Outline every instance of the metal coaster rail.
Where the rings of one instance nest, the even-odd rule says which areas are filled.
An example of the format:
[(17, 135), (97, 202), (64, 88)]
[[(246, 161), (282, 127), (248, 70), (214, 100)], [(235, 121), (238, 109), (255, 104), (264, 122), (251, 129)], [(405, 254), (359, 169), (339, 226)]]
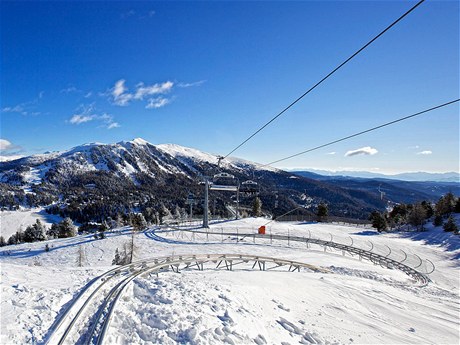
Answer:
[(310, 237), (289, 236), (283, 235), (266, 234), (231, 232), (222, 232), (216, 233), (200, 230), (191, 230), (178, 227), (171, 225), (167, 225), (161, 228), (170, 228), (176, 231), (182, 231), (194, 233), (210, 235), (210, 234), (230, 236), (236, 236), (239, 238), (252, 238), (254, 242), (256, 238), (273, 241), (271, 240), (291, 241), (309, 244), (314, 244), (327, 248), (331, 248), (347, 252), (353, 255), (358, 255), (360, 259), (366, 259), (385, 268), (394, 269), (398, 269), (417, 281), (423, 286), (427, 285), (431, 281), (427, 274), (431, 274), (435, 269), (434, 265), (430, 260), (426, 260), (433, 266), (431, 272), (425, 274), (416, 270), (422, 264), (422, 260), (417, 256), (421, 263), (415, 268), (403, 263), (407, 258), (407, 254), (404, 252), (405, 257), (403, 261), (398, 261), (388, 257), (391, 253), (391, 248), (389, 254), (385, 256), (374, 252), (372, 252), (373, 244), (371, 250), (367, 250), (353, 246), (353, 239), (352, 241), (352, 246), (332, 241), (332, 238), (328, 241)]
[[(240, 254), (193, 254), (189, 255), (179, 255), (147, 259), (142, 260), (113, 269), (92, 280), (77, 296), (65, 312), (52, 327), (52, 333), (47, 338), (46, 344), (102, 344), (109, 328), (112, 315), (118, 301), (127, 285), (137, 277), (151, 273), (157, 274), (163, 271), (170, 270), (177, 273), (185, 269), (194, 269), (203, 270), (206, 263), (213, 263), (218, 265), (214, 269), (222, 269), (233, 270), (235, 266), (255, 262), (249, 269), (270, 270), (286, 267), (289, 272), (300, 271), (301, 268), (316, 272), (331, 273), (328, 270), (305, 263), (271, 257)], [(108, 293), (102, 288), (109, 287)], [(266, 267), (270, 262), (273, 267)]]

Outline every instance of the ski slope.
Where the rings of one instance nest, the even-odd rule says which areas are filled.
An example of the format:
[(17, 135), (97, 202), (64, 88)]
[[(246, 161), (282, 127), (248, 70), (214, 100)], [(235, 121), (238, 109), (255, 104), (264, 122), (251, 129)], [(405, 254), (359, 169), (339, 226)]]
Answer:
[(35, 223), (38, 218), (47, 228), (51, 227), (51, 224), (56, 223), (62, 221), (61, 217), (57, 215), (48, 214), (43, 208), (36, 208), (32, 209), (22, 209), (18, 211), (0, 211), (0, 235), (4, 237), (6, 242), (10, 236), (20, 230), (24, 231), (29, 226)]
[[(355, 245), (368, 246), (370, 240), (376, 249), (384, 251), (388, 245), (399, 256), (401, 250), (431, 260), (436, 266), (435, 272), (430, 275), (431, 283), (422, 288), (402, 271), (388, 269), (348, 255), (298, 243), (277, 241), (271, 242), (219, 234), (226, 232), (254, 233), (267, 219), (247, 219), (213, 224), (208, 235), (189, 236), (172, 232), (148, 231), (135, 235), (135, 261), (154, 257), (228, 253), (266, 256), (297, 261), (323, 268), (331, 273), (274, 271), (257, 271), (245, 269), (223, 270), (211, 266), (204, 270), (183, 270), (179, 273), (169, 271), (141, 276), (129, 283), (117, 303), (104, 342), (108, 344), (171, 344), (180, 343), (203, 344), (298, 344), (382, 344), (407, 343), (457, 344), (459, 340), (460, 287), (459, 274), (460, 241), (458, 237), (433, 229), (421, 235), (389, 234), (377, 235), (373, 230), (331, 224), (269, 223), (267, 233), (314, 237), (350, 243), (351, 237)], [(71, 304), (78, 292), (94, 278), (111, 269), (115, 250), (130, 241), (130, 228), (121, 228), (108, 234), (106, 239), (94, 240), (91, 235), (47, 241), (52, 250), (44, 252), (45, 242), (4, 247), (0, 249), (1, 279), (1, 344), (41, 343), (49, 338), (55, 322)], [(84, 253), (82, 268), (78, 266), (78, 252)]]

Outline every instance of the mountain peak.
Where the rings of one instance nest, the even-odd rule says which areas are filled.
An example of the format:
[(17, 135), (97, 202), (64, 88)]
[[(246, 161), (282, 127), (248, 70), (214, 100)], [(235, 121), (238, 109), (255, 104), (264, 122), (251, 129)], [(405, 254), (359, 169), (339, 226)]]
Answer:
[(136, 138), (131, 141), (131, 142), (138, 145), (146, 145), (150, 144), (151, 145), (149, 142), (141, 138)]

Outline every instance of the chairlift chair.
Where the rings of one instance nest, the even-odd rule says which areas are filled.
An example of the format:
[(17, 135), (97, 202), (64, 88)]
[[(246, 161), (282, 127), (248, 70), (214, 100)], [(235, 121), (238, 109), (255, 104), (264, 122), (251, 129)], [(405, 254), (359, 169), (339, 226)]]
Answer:
[(235, 176), (228, 173), (219, 173), (214, 175), (213, 178), (212, 183), (209, 188), (210, 190), (231, 191), (238, 191), (239, 188), (238, 183), (238, 179), (235, 178)]
[(243, 196), (257, 196), (259, 193), (259, 187), (258, 183), (252, 180), (248, 180), (241, 183), (240, 193), (241, 192)]

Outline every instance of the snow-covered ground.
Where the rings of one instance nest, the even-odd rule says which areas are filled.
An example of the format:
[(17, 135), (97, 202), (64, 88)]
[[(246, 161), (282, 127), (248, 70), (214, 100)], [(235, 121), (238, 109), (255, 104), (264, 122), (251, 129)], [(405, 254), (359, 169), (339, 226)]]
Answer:
[[(388, 344), (401, 343), (458, 344), (460, 340), (459, 329), (460, 302), (459, 285), (460, 237), (436, 229), (419, 234), (376, 234), (373, 230), (331, 224), (269, 223), (267, 233), (320, 238), (350, 244), (352, 237), (354, 245), (369, 248), (372, 242), (376, 250), (384, 253), (390, 247), (394, 256), (402, 256), (402, 249), (412, 258), (414, 253), (435, 263), (436, 271), (429, 277), (433, 280), (427, 287), (420, 287), (402, 272), (383, 268), (339, 252), (332, 252), (300, 243), (272, 242), (257, 239), (220, 236), (221, 232), (255, 233), (267, 220), (258, 218), (219, 223), (211, 226), (210, 233), (197, 235), (146, 231), (135, 235), (136, 259), (185, 254), (235, 253), (268, 256), (299, 261), (326, 268), (332, 273), (236, 270), (231, 272), (211, 268), (201, 271), (166, 272), (136, 279), (127, 288), (118, 304), (106, 340), (106, 344), (124, 344), (128, 343), (155, 344), (189, 343), (194, 344), (282, 344), (312, 343), (323, 344)], [(90, 235), (49, 241), (50, 251), (44, 252), (45, 242), (4, 247), (0, 249), (1, 279), (1, 344), (42, 343), (46, 338), (48, 330), (82, 287), (95, 277), (110, 269), (116, 247), (120, 249), (130, 240), (130, 229), (122, 228), (108, 234), (106, 239), (96, 240)], [(79, 253), (83, 253), (83, 267), (78, 267)]]
[(35, 223), (38, 218), (45, 226), (49, 228), (52, 223), (60, 222), (62, 218), (56, 215), (47, 214), (43, 209), (39, 208), (33, 209), (25, 209), (18, 211), (0, 211), (0, 234), (6, 241), (13, 234), (20, 230), (24, 231), (27, 227)]

